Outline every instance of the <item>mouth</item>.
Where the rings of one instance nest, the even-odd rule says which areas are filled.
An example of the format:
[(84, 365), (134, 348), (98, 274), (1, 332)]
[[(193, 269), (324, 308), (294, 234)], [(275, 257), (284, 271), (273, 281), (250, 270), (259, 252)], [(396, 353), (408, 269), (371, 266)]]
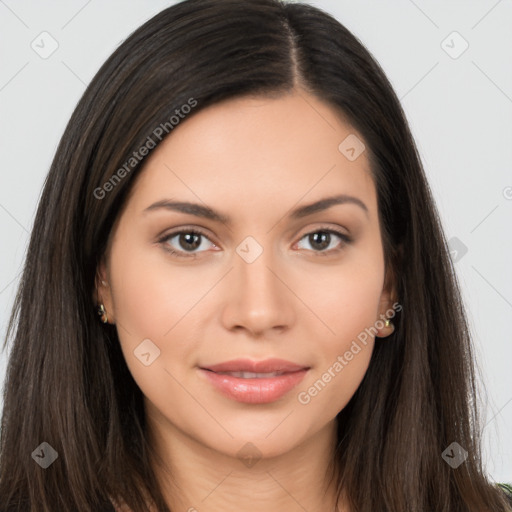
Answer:
[(232, 372), (214, 372), (220, 375), (229, 375), (233, 377), (248, 379), (259, 378), (269, 378), (278, 376), (283, 375), (288, 372), (278, 372), (258, 373), (246, 371), (236, 371)]
[(235, 401), (251, 404), (262, 404), (274, 402), (285, 395), (301, 382), (311, 367), (280, 359), (269, 359), (261, 361), (253, 361), (245, 359), (240, 359), (198, 368), (200, 373), (218, 392)]

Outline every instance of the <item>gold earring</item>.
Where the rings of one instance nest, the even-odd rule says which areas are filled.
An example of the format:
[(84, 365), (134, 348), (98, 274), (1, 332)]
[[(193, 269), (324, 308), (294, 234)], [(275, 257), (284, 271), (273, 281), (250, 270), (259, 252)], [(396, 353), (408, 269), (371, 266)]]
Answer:
[(385, 321), (385, 327), (390, 327), (388, 326), (392, 325), (391, 320), (387, 318)]
[(108, 317), (105, 309), (103, 304), (99, 304), (97, 308), (97, 312), (100, 317), (101, 321), (104, 323), (108, 323)]

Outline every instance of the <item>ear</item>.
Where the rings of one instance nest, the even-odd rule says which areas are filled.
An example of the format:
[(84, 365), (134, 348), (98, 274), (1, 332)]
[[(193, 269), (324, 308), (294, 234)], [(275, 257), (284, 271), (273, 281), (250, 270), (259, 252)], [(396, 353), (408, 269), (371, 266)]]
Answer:
[(103, 257), (98, 265), (95, 278), (95, 288), (93, 296), (94, 306), (96, 307), (103, 304), (108, 319), (108, 323), (112, 324), (115, 323), (115, 318), (109, 274), (105, 258)]
[[(386, 271), (385, 280), (379, 303), (378, 312), (378, 317), (376, 320), (375, 325), (378, 331), (376, 336), (380, 338), (384, 338), (392, 334), (395, 329), (393, 322), (393, 318), (400, 309), (395, 306), (399, 305), (397, 301), (396, 284), (395, 275), (392, 268), (390, 266)], [(389, 320), (389, 326), (385, 325), (386, 320)]]

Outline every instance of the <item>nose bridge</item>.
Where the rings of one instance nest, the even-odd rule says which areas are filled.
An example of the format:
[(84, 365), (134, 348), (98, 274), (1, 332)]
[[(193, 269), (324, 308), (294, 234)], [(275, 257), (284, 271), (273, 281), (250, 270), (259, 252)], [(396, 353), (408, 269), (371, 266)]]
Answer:
[(269, 244), (266, 248), (254, 240), (246, 239), (237, 248), (232, 274), (232, 288), (228, 290), (229, 298), (224, 314), (224, 321), (227, 327), (244, 327), (252, 332), (259, 332), (276, 327), (282, 328), (290, 325), (293, 320), (293, 307), (289, 293), (284, 285), (276, 276), (279, 272), (276, 268), (283, 268), (277, 260), (277, 256)]
[[(260, 308), (265, 309), (271, 307), (278, 298), (278, 294), (283, 293), (279, 288), (277, 280), (274, 275), (269, 269), (276, 266), (275, 257), (271, 248), (268, 245), (264, 250), (262, 246), (261, 253), (251, 261), (241, 256), (235, 266), (235, 274), (236, 278), (239, 282), (238, 292), (241, 300), (245, 300), (246, 303), (252, 303), (255, 308)], [(254, 253), (256, 249), (250, 246), (250, 251)]]
[(264, 299), (273, 299), (278, 291), (276, 286), (275, 277), (269, 269), (275, 267), (275, 259), (272, 254), (270, 249), (267, 249), (253, 261), (249, 263), (241, 258), (236, 267), (237, 278), (241, 281), (241, 285), (245, 288), (249, 297)]

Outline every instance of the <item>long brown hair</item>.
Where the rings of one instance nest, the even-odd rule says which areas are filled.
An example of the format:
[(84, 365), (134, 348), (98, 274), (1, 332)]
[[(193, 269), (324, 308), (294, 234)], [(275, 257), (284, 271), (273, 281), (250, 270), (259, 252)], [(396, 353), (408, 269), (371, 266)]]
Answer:
[[(149, 497), (161, 511), (168, 511), (150, 463), (152, 452), (147, 440), (142, 395), (124, 361), (115, 326), (99, 323), (94, 306), (95, 274), (110, 234), (145, 158), (132, 162), (133, 153), (148, 143), (149, 136), (156, 146), (172, 129), (171, 117), (193, 98), (196, 103), (189, 115), (221, 100), (246, 95), (280, 95), (300, 86), (333, 107), (364, 137), (376, 186), (386, 265), (394, 279), (402, 312), (395, 318), (396, 330), (386, 342), (377, 344), (364, 380), (347, 406), (338, 415), (338, 443), (332, 457), (338, 468), (338, 489), (346, 492), (354, 512), (413, 512), (506, 511), (506, 503), (498, 490), (486, 480), (481, 465), (475, 379), (468, 326), (440, 221), (401, 105), (383, 71), (362, 44), (344, 26), (323, 11), (305, 4), (266, 0), (187, 0), (162, 11), (129, 36), (98, 71), (75, 109), (59, 145), (43, 189), (4, 346), (12, 339), (5, 384), (0, 453), (0, 502), (18, 512), (67, 510), (96, 511), (112, 496), (124, 500), (134, 512), (145, 512)], [(42, 469), (30, 456), (45, 441), (59, 454), (52, 466)], [(465, 462), (454, 469), (444, 461), (441, 453), (454, 441), (468, 452)], [(165, 127), (158, 139), (155, 129)]]

